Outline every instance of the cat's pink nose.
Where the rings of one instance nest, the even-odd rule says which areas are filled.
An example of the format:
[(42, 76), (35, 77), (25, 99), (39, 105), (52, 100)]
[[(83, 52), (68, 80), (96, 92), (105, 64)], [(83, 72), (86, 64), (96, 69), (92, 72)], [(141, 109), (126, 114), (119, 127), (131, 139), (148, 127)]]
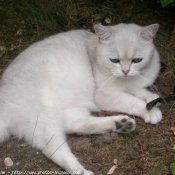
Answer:
[(126, 76), (129, 72), (129, 70), (122, 70), (122, 71)]

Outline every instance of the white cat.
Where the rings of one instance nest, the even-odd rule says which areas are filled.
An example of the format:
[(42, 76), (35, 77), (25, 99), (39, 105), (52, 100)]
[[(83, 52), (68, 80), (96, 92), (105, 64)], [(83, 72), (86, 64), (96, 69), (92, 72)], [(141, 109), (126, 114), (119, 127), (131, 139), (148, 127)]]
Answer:
[(158, 75), (160, 67), (159, 56), (152, 41), (158, 29), (158, 24), (154, 24), (146, 27), (142, 27), (135, 24), (122, 24), (106, 27), (99, 24), (94, 26), (96, 34), (83, 30), (79, 30), (71, 31), (55, 35), (32, 45), (19, 55), (10, 65), (3, 74), (0, 84), (0, 142), (4, 141), (13, 135), (19, 138), (23, 138), (34, 147), (40, 150), (49, 158), (54, 162), (66, 170), (72, 173), (77, 172), (82, 175), (94, 175), (91, 171), (86, 170), (72, 153), (66, 141), (66, 134), (72, 133), (83, 134), (98, 134), (112, 131), (122, 133), (133, 131), (136, 125), (134, 120), (126, 115), (121, 115), (109, 117), (98, 117), (92, 116), (91, 112), (100, 110), (117, 111), (141, 117), (148, 123), (156, 124), (161, 120), (162, 116), (160, 110), (156, 107), (149, 111), (145, 108), (147, 103), (159, 97), (145, 89), (152, 84)]

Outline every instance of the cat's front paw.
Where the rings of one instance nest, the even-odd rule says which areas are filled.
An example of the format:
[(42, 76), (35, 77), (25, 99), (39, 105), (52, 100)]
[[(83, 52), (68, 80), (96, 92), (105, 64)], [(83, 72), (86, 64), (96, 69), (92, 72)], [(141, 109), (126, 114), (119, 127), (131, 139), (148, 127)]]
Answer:
[(145, 96), (145, 98), (144, 98), (146, 103), (148, 103), (157, 99), (161, 97), (157, 94), (150, 93), (149, 95)]
[(139, 89), (134, 92), (134, 96), (135, 96), (141, 99), (147, 103), (151, 103), (150, 102), (155, 100), (156, 99), (160, 98), (160, 96), (158, 94), (154, 93), (151, 92), (145, 89), (141, 89), (139, 90)]
[(146, 106), (147, 110), (151, 110), (153, 107), (157, 107), (161, 105), (162, 101), (162, 97), (161, 99), (160, 97), (152, 101), (149, 102), (149, 104), (148, 102)]
[(126, 115), (122, 115), (118, 116), (115, 116), (115, 128), (113, 130), (114, 132), (123, 133), (127, 133), (132, 131), (135, 130), (136, 126), (136, 124), (135, 120), (132, 119)]
[(161, 121), (162, 117), (162, 113), (161, 112), (158, 108), (154, 107), (149, 111), (149, 112), (148, 116), (144, 119), (146, 123), (156, 124)]

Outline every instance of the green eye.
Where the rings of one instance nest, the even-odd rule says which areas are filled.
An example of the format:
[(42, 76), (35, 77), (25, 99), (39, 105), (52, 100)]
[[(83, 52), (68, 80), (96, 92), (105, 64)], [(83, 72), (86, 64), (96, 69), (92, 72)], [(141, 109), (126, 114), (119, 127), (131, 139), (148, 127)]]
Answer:
[(138, 63), (142, 61), (142, 58), (136, 58), (132, 60), (132, 63)]
[(109, 60), (113, 63), (120, 63), (120, 60), (118, 59), (111, 59)]

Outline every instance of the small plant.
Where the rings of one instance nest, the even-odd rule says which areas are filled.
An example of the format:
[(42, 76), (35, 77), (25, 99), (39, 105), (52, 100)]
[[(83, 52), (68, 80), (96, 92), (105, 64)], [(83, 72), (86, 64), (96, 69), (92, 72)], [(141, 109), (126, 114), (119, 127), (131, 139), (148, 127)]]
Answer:
[(173, 158), (173, 161), (170, 165), (170, 170), (173, 175), (175, 175), (175, 155)]
[(160, 0), (163, 7), (175, 1), (173, 0)]

